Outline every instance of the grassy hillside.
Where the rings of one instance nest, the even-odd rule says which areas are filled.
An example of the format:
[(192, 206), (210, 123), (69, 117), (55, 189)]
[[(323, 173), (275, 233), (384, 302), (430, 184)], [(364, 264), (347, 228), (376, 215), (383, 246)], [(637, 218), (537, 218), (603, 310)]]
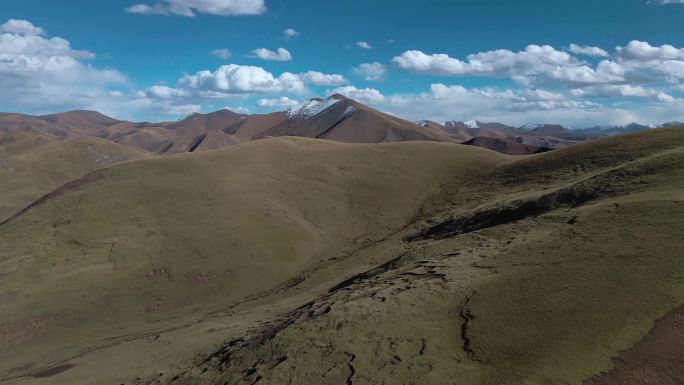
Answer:
[(3, 271), (2, 292), (11, 300), (3, 302), (0, 321), (5, 327), (1, 362), (4, 374), (27, 363), (36, 367), (79, 353), (83, 347), (160, 328), (175, 328), (213, 311), (224, 310), (250, 298), (298, 283), (305, 271), (343, 259), (347, 254), (403, 228), (414, 216), (425, 198), (438, 193), (441, 184), (500, 163), (508, 158), (470, 147), (433, 143), (409, 143), (390, 145), (351, 145), (306, 139), (285, 138), (252, 142), (224, 150), (156, 158), (117, 165), (66, 186), (21, 215), (0, 226), (0, 265)]
[(6, 142), (0, 145), (0, 222), (5, 220), (34, 201), (68, 181), (81, 177), (92, 171), (121, 161), (144, 158), (149, 155), (141, 151), (96, 138), (79, 137), (63, 139), (47, 134), (25, 134), (3, 135)]
[[(599, 383), (624, 350), (637, 357), (657, 319), (666, 320), (684, 305), (684, 263), (681, 259), (684, 205), (684, 130), (678, 127), (603, 139), (540, 155), (512, 157), (470, 146), (423, 142), (357, 145), (307, 139), (279, 138), (241, 144), (224, 150), (160, 157), (115, 165), (65, 186), (0, 227), (0, 365), (0, 376), (9, 384), (309, 384), (566, 384)], [(678, 366), (676, 338), (661, 338), (664, 353), (656, 360)], [(664, 370), (648, 377), (667, 384), (677, 372)], [(629, 357), (620, 364), (631, 370)]]

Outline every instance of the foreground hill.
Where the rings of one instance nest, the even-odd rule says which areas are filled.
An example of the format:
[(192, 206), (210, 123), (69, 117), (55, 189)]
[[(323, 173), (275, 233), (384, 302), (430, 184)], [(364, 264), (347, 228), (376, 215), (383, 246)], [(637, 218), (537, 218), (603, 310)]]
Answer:
[[(43, 370), (46, 363), (54, 363), (85, 354), (83, 347), (115, 344), (136, 335), (175, 328), (216, 312), (221, 313), (246, 301), (296, 285), (312, 270), (329, 269), (332, 276), (318, 275), (321, 284), (345, 271), (345, 256), (402, 228), (414, 218), (423, 200), (438, 192), (441, 184), (506, 160), (475, 148), (428, 142), (387, 145), (351, 145), (307, 139), (284, 138), (251, 142), (223, 150), (164, 157), (120, 164), (94, 173), (57, 190), (0, 226), (0, 266), (4, 273), (0, 292), (8, 295), (0, 313), (1, 377)], [(109, 374), (128, 378), (132, 368), (124, 366)], [(85, 373), (74, 370), (76, 377), (64, 377), (72, 384)], [(209, 345), (216, 336), (209, 335), (197, 340)]]
[[(0, 297), (0, 377), (8, 384), (218, 384), (357, 383), (418, 384), (495, 384), (604, 383), (629, 373), (630, 379), (672, 384), (682, 366), (675, 326), (684, 302), (684, 263), (681, 258), (684, 205), (684, 131), (678, 127), (604, 139), (542, 154), (516, 158), (469, 146), (424, 142), (358, 145), (298, 138), (280, 138), (246, 143), (223, 150), (159, 157), (113, 165), (54, 191), (0, 227)], [(662, 354), (652, 358), (643, 354), (657, 337)], [(648, 372), (653, 366), (671, 369)]]

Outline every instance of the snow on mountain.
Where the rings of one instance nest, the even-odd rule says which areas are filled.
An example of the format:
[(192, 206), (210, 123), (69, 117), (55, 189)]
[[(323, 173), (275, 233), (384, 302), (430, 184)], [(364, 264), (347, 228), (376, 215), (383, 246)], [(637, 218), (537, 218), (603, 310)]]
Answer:
[(414, 122), (416, 124), (422, 127), (428, 127), (428, 121), (426, 120), (422, 120)]
[(519, 128), (523, 130), (529, 130), (531, 131), (540, 128), (544, 126), (544, 124), (539, 124), (527, 123), (529, 124), (525, 124), (520, 127)]
[(311, 99), (304, 102), (285, 111), (289, 119), (290, 118), (309, 118), (317, 115), (321, 113), (334, 105), (341, 100), (333, 97), (324, 100), (320, 99)]
[(476, 120), (470, 120), (465, 122), (464, 121), (464, 125), (469, 128), (473, 129), (475, 128), (479, 128), (479, 126)]

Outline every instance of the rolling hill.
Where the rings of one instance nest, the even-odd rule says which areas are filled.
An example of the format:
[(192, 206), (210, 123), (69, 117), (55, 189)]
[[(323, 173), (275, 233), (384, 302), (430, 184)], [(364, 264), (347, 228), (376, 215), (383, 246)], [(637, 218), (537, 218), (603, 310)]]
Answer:
[[(684, 178), (684, 129), (670, 128), (605, 138), (541, 154), (516, 158), (472, 146), (427, 141), (378, 144), (351, 144), (304, 138), (274, 138), (238, 144), (225, 149), (148, 158), (111, 165), (61, 186), (0, 225), (0, 376), (6, 384), (197, 384), (372, 383), (411, 384), (451, 383), (455, 379), (470, 384), (598, 384), (624, 377), (670, 383), (682, 369), (675, 326), (684, 302), (684, 265), (681, 254)], [(651, 361), (670, 370), (646, 372), (640, 361), (656, 340), (663, 352)], [(307, 134), (321, 128), (310, 125)]]
[(0, 222), (5, 220), (37, 199), (69, 181), (79, 178), (93, 171), (123, 161), (141, 159), (152, 155), (133, 148), (92, 137), (75, 137), (61, 138), (46, 134), (23, 133), (10, 136), (3, 136), (5, 143), (0, 145), (0, 198)]

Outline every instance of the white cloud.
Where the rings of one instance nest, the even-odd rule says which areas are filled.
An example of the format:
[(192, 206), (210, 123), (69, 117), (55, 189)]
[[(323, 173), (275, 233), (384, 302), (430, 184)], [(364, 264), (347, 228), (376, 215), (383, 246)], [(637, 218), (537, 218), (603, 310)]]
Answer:
[(306, 83), (322, 86), (334, 86), (346, 84), (347, 80), (341, 75), (337, 74), (326, 74), (316, 71), (309, 71), (299, 75), (302, 80)]
[(572, 90), (572, 94), (577, 97), (584, 98), (609, 98), (632, 97), (640, 97), (649, 98), (654, 101), (669, 103), (682, 101), (681, 100), (664, 92), (650, 89), (641, 86), (623, 85), (610, 85), (604, 86), (591, 87), (583, 89)]
[(206, 91), (205, 96), (218, 96), (234, 94), (257, 93), (298, 92), (304, 90), (304, 83), (298, 75), (286, 72), (277, 77), (260, 67), (230, 64), (219, 67), (216, 71), (200, 71), (192, 75), (186, 75), (179, 82), (183, 87), (199, 91)]
[(302, 34), (301, 33), (292, 28), (288, 28), (283, 31), (283, 39), (286, 40), (293, 40), (300, 36)]
[(250, 112), (249, 108), (243, 106), (239, 106), (233, 107), (231, 106), (227, 106), (223, 108), (226, 110), (229, 110), (237, 113), (244, 114), (249, 114)]
[(259, 99), (256, 104), (261, 107), (277, 108), (284, 109), (292, 107), (297, 105), (300, 103), (296, 100), (291, 99), (288, 97), (284, 96), (279, 98), (269, 99)]
[(368, 50), (372, 49), (372, 47), (368, 42), (364, 41), (358, 41), (356, 44), (357, 47)]
[(42, 28), (34, 26), (31, 22), (24, 20), (10, 19), (5, 23), (0, 26), (0, 32), (3, 32), (13, 34), (20, 34), (25, 35), (40, 36), (45, 34), (45, 32)]
[(252, 51), (252, 55), (257, 58), (265, 60), (276, 61), (291, 61), (292, 59), (291, 53), (287, 50), (283, 48), (278, 48), (277, 51), (272, 51), (268, 49), (264, 48), (259, 48)]
[(601, 61), (595, 69), (566, 52), (557, 50), (550, 46), (529, 45), (524, 51), (516, 52), (503, 49), (472, 54), (467, 57), (467, 61), (463, 61), (444, 54), (435, 54), (429, 55), (417, 50), (406, 51), (392, 60), (401, 68), (418, 73), (436, 75), (461, 76), (508, 77), (526, 86), (538, 85), (563, 84), (569, 87), (582, 87), (596, 84), (617, 83), (624, 82), (625, 69), (618, 63), (607, 60)]
[(684, 48), (680, 49), (676, 48), (672, 45), (652, 46), (649, 43), (636, 40), (629, 42), (625, 47), (615, 47), (621, 59), (641, 61), (666, 60), (684, 60)]
[(210, 52), (210, 55), (226, 60), (230, 58), (232, 55), (230, 51), (226, 48), (220, 48)]
[(187, 90), (169, 87), (164, 85), (155, 85), (138, 94), (148, 97), (160, 99), (171, 99), (177, 97), (183, 97), (191, 95)]
[(331, 90), (327, 90), (327, 95), (340, 94), (365, 104), (375, 105), (380, 103), (384, 101), (385, 99), (384, 95), (377, 90), (376, 89), (368, 88), (359, 89), (353, 86), (347, 86), (341, 87)]
[(684, 4), (684, 0), (652, 0), (648, 1), (648, 4), (657, 4), (661, 5), (674, 4)]
[(433, 84), (428, 91), (416, 94), (399, 94), (387, 96), (378, 108), (391, 114), (411, 120), (430, 119), (437, 121), (458, 120), (464, 121), (474, 119), (487, 122), (500, 122), (513, 125), (520, 125), (531, 122), (540, 122), (559, 123), (578, 126), (603, 124), (607, 122), (626, 123), (636, 120), (636, 115), (624, 110), (606, 108), (600, 105), (587, 101), (570, 99), (561, 94), (542, 90), (502, 90), (490, 88), (470, 89), (457, 85)]
[(353, 72), (369, 81), (383, 81), (386, 71), (386, 66), (380, 63), (376, 62), (370, 63), (363, 63), (353, 69)]
[(36, 112), (87, 107), (94, 105), (98, 98), (112, 97), (107, 88), (111, 85), (122, 84), (127, 81), (124, 75), (115, 70), (95, 68), (85, 61), (95, 58), (95, 54), (85, 50), (74, 50), (68, 41), (59, 37), (45, 37), (45, 31), (25, 20), (11, 20), (0, 26), (0, 84), (0, 103), (4, 109), (19, 110), (27, 112)]
[(609, 57), (608, 52), (598, 47), (590, 46), (582, 46), (575, 44), (570, 44), (569, 51), (573, 53), (578, 55), (582, 55), (600, 57)]
[(172, 14), (184, 16), (193, 17), (198, 13), (210, 14), (223, 16), (246, 15), (258, 15), (266, 12), (266, 8), (264, 0), (163, 0), (150, 4), (135, 4), (125, 9), (130, 13), (149, 15), (156, 14)]

